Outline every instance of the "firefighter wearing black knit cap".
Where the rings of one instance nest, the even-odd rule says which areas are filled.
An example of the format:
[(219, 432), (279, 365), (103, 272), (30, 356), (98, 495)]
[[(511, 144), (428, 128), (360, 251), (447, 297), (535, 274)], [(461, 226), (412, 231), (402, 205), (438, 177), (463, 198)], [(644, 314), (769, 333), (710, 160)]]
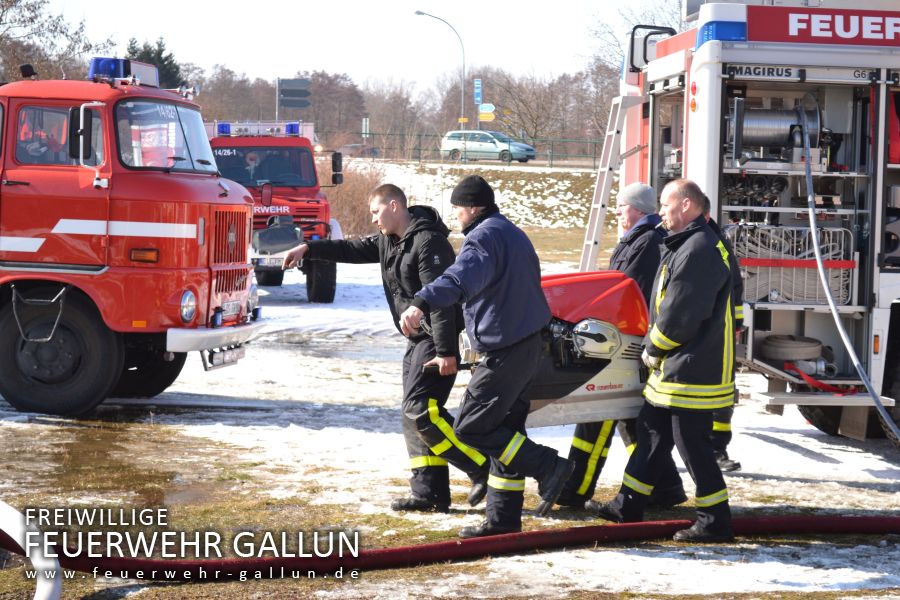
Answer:
[(455, 426), (455, 432), (460, 440), (490, 457), (486, 519), (481, 525), (465, 527), (460, 532), (461, 537), (468, 538), (520, 531), (526, 475), (538, 479), (542, 500), (536, 512), (542, 516), (551, 508), (574, 467), (571, 462), (558, 456), (554, 449), (535, 443), (525, 435), (525, 421), (530, 407), (524, 393), (539, 364), (541, 352), (541, 330), (550, 320), (550, 311), (541, 288), (539, 259), (527, 236), (501, 214), (494, 201), (494, 191), (481, 176), (469, 176), (462, 180), (451, 195), (451, 202), (466, 237), (455, 262), (440, 276), (419, 291), (411, 306), (401, 316), (401, 327), (406, 335), (417, 330), (424, 313), (462, 302), (466, 330), (473, 346), (482, 356), (467, 387)]
[(696, 485), (697, 521), (689, 528), (676, 532), (674, 540), (689, 542), (720, 542), (733, 540), (727, 489), (715, 457), (710, 436), (714, 410), (732, 406), (735, 394), (734, 373), (734, 311), (729, 254), (724, 245), (707, 224), (703, 215), (704, 195), (697, 185), (687, 180), (678, 180), (668, 183), (662, 193), (660, 214), (669, 232), (660, 267), (655, 278), (651, 306), (651, 328), (646, 337), (643, 359), (651, 372), (644, 390), (645, 401), (637, 420), (637, 445), (627, 464), (619, 493), (611, 502), (600, 507), (598, 516), (616, 522), (634, 522), (643, 520), (644, 510), (657, 482), (662, 461), (677, 447)]

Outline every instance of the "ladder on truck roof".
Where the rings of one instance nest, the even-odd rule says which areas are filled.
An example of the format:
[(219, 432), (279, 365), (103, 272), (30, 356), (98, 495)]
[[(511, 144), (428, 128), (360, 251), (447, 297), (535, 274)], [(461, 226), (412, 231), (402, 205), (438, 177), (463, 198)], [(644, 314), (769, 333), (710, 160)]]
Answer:
[(593, 196), (579, 269), (580, 272), (596, 270), (601, 238), (614, 175), (618, 170), (622, 160), (643, 149), (644, 145), (635, 146), (624, 153), (620, 154), (621, 133), (624, 126), (625, 116), (629, 109), (644, 103), (646, 96), (618, 96), (613, 98)]

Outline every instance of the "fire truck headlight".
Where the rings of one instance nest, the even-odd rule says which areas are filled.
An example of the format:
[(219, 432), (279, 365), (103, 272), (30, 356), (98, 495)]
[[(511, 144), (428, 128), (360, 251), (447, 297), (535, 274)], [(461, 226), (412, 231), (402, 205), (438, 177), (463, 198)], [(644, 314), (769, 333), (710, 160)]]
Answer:
[(180, 309), (181, 319), (186, 323), (190, 322), (195, 318), (197, 303), (195, 294), (191, 290), (186, 290), (181, 297)]

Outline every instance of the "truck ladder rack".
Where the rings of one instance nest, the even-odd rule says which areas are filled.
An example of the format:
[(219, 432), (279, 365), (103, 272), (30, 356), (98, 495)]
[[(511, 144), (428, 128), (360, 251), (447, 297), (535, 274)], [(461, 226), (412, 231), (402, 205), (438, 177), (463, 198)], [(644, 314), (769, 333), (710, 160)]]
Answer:
[(622, 159), (644, 149), (640, 146), (631, 149), (620, 155), (621, 134), (627, 112), (630, 108), (640, 105), (647, 99), (643, 96), (620, 96), (613, 98), (593, 196), (579, 269), (582, 272), (595, 270), (614, 175), (618, 170)]

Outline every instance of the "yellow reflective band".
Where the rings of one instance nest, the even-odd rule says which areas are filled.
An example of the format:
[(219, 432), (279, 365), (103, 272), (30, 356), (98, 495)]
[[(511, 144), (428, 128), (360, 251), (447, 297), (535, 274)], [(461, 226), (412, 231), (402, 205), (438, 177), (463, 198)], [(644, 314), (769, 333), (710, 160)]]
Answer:
[(650, 340), (655, 346), (665, 351), (669, 351), (681, 345), (681, 344), (672, 340), (663, 334), (658, 328), (655, 323), (650, 333)]
[(579, 438), (573, 437), (572, 443), (572, 447), (587, 453), (591, 453), (595, 445), (591, 443)]
[(659, 308), (666, 294), (666, 290), (662, 286), (666, 273), (667, 265), (663, 264), (661, 267), (658, 278), (659, 288), (656, 295), (655, 304), (656, 313), (659, 314)]
[(652, 493), (654, 486), (646, 484), (631, 476), (626, 472), (623, 477), (623, 485), (643, 495), (648, 496)]
[(731, 266), (729, 260), (729, 253), (721, 240), (719, 240), (716, 247), (720, 252), (722, 259), (725, 264), (726, 268), (731, 272)]
[(410, 467), (414, 469), (416, 468), (431, 467), (448, 466), (448, 462), (444, 459), (436, 456), (422, 456), (410, 458)]
[(515, 456), (526, 438), (523, 434), (516, 432), (507, 446), (501, 455), (498, 459), (504, 465), (508, 466)]
[(705, 410), (709, 410), (728, 407), (734, 405), (734, 392), (718, 397), (702, 397), (696, 398), (664, 393), (652, 389), (648, 384), (643, 391), (644, 397), (652, 404), (656, 406), (679, 408)]
[[(479, 466), (482, 466), (487, 460), (485, 456), (475, 449), (459, 441), (455, 434), (451, 425), (444, 419), (440, 416), (439, 407), (436, 399), (429, 397), (428, 406), (428, 412), (430, 421), (441, 431), (449, 442)], [(443, 442), (435, 446), (439, 447), (443, 445)], [(441, 453), (446, 450), (445, 448)]]
[(593, 450), (590, 455), (587, 462), (584, 478), (577, 491), (577, 494), (582, 495), (586, 494), (597, 468), (597, 464), (601, 456), (606, 456), (606, 447), (608, 439), (612, 432), (615, 421), (609, 420), (602, 423), (596, 442), (593, 445)]
[(629, 456), (633, 453), (636, 447), (636, 443), (633, 443), (626, 446), (626, 451)]
[(709, 507), (728, 501), (728, 496), (727, 489), (722, 489), (722, 490), (706, 496), (695, 498), (695, 505), (702, 508)]
[(732, 428), (730, 423), (726, 423), (714, 421), (713, 424), (713, 431), (724, 432), (731, 432)]
[(726, 305), (724, 333), (723, 348), (722, 383), (726, 384), (731, 381), (734, 369), (733, 356), (733, 346), (734, 342), (733, 321), (731, 299), (729, 295)]
[(449, 449), (453, 447), (452, 442), (446, 439), (429, 449), (436, 455), (440, 455)]
[(487, 485), (495, 489), (504, 491), (523, 492), (525, 488), (525, 479), (508, 479), (499, 477), (492, 474), (488, 478)]
[(716, 384), (686, 384), (664, 381), (661, 377), (658, 372), (654, 372), (649, 376), (647, 385), (651, 386), (656, 390), (662, 392), (667, 392), (687, 396), (717, 396), (734, 392), (734, 383)]
[(744, 316), (743, 304), (737, 304), (735, 308), (735, 318), (741, 320), (743, 320)]

